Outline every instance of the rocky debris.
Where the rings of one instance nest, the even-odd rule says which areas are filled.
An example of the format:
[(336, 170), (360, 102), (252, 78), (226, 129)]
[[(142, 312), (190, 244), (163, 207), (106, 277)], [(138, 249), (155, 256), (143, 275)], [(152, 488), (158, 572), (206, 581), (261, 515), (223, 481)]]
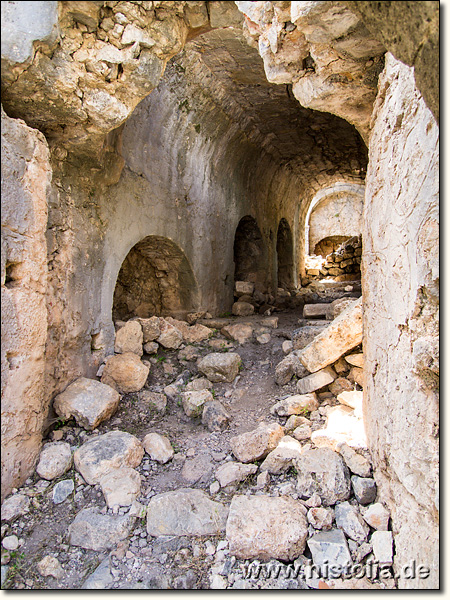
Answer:
[(229, 550), (231, 554), (241, 559), (255, 559), (268, 560), (273, 558), (290, 561), (301, 555), (304, 549), (307, 536), (307, 522), (300, 502), (293, 499), (284, 497), (278, 498), (267, 496), (251, 496), (235, 495), (231, 502), (229, 515), (226, 527), (226, 536), (229, 543)]
[(232, 309), (232, 314), (236, 316), (242, 316), (244, 317), (249, 316), (254, 314), (255, 310), (253, 305), (248, 302), (244, 302), (238, 301), (233, 304)]
[(120, 394), (110, 386), (100, 382), (82, 377), (78, 379), (68, 386), (65, 391), (55, 397), (53, 404), (54, 411), (63, 419), (68, 420), (72, 417), (74, 417), (78, 425), (88, 430), (93, 430), (102, 422), (110, 418), (116, 411), (120, 401)]
[(381, 531), (388, 531), (388, 527), (390, 515), (389, 511), (380, 503), (375, 503), (370, 506), (364, 511), (363, 516), (364, 520), (368, 523), (368, 525), (374, 529)]
[(340, 314), (350, 305), (356, 300), (353, 298), (340, 298), (336, 300), (329, 304), (328, 310), (326, 316), (327, 318), (332, 320), (336, 318)]
[(302, 452), (302, 446), (297, 440), (289, 436), (284, 436), (279, 442), (276, 448), (270, 452), (260, 466), (260, 471), (267, 471), (272, 474), (278, 474), (289, 469), (289, 467), (293, 465), (293, 460), (299, 457)]
[(293, 465), (297, 470), (298, 476), (297, 489), (299, 494), (304, 498), (309, 498), (315, 493), (319, 494), (325, 506), (330, 506), (339, 501), (343, 501), (349, 498), (351, 489), (350, 484), (350, 474), (340, 455), (327, 448), (321, 448), (317, 449), (312, 449), (302, 453), (300, 457), (294, 459)]
[(200, 324), (197, 324), (190, 326), (187, 322), (178, 320), (171, 317), (167, 317), (165, 321), (174, 326), (181, 334), (184, 341), (189, 344), (198, 343), (203, 341), (211, 337), (212, 333), (210, 328)]
[(312, 428), (308, 425), (301, 425), (297, 427), (296, 427), (292, 433), (292, 435), (295, 439), (299, 441), (303, 441), (311, 438), (312, 432)]
[(277, 423), (268, 423), (262, 422), (257, 428), (251, 431), (235, 436), (230, 439), (230, 445), (233, 453), (239, 462), (248, 463), (265, 457), (270, 452), (275, 449), (281, 439), (284, 435), (284, 429)]
[(74, 483), (73, 479), (67, 479), (59, 482), (54, 486), (52, 496), (54, 504), (60, 504), (66, 500), (70, 494), (74, 491)]
[(143, 348), (145, 353), (150, 355), (158, 353), (159, 345), (157, 342), (148, 342), (144, 344)]
[(104, 370), (101, 378), (101, 382), (110, 386), (123, 394), (140, 391), (145, 384), (150, 370), (148, 366), (144, 365), (136, 354), (132, 353), (125, 353), (107, 357)]
[(301, 379), (297, 382), (297, 390), (299, 394), (307, 394), (321, 389), (325, 387), (331, 383), (336, 379), (337, 375), (332, 367), (326, 367), (305, 377)]
[(199, 353), (198, 349), (193, 346), (187, 346), (187, 347), (180, 350), (178, 354), (178, 360), (192, 361), (198, 359), (199, 357)]
[(308, 370), (303, 366), (295, 352), (292, 352), (279, 362), (275, 370), (275, 381), (279, 386), (286, 385), (291, 380), (293, 376), (302, 377), (308, 375)]
[(367, 449), (367, 440), (363, 421), (351, 408), (341, 405), (330, 407), (327, 411), (326, 428), (314, 431), (311, 437), (312, 441), (319, 447), (329, 447), (335, 450), (339, 444), (344, 443), (353, 448)]
[(185, 461), (181, 473), (181, 477), (188, 483), (192, 485), (198, 482), (206, 482), (209, 478), (214, 468), (214, 466), (209, 455), (205, 454), (200, 454), (200, 455), (192, 459)]
[(52, 442), (45, 445), (41, 452), (36, 470), (39, 476), (47, 480), (52, 480), (64, 474), (72, 466), (72, 452), (69, 444), (64, 442)]
[(205, 389), (199, 391), (185, 392), (181, 393), (181, 397), (184, 411), (188, 417), (199, 417), (202, 413), (204, 404), (207, 402), (213, 401), (213, 397), (210, 391)]
[(362, 353), (357, 353), (355, 354), (351, 354), (344, 357), (347, 362), (352, 366), (358, 367), (359, 368), (363, 368), (364, 366), (364, 354)]
[(391, 531), (386, 531), (376, 530), (371, 537), (371, 542), (375, 559), (381, 566), (390, 566), (393, 562), (393, 535)]
[(101, 478), (111, 470), (118, 469), (122, 467), (137, 467), (140, 463), (144, 454), (144, 450), (139, 440), (128, 432), (112, 431), (105, 434), (94, 437), (89, 440), (74, 452), (74, 459), (75, 467), (81, 474), (88, 484), (93, 485), (99, 482)]
[(311, 343), (314, 339), (328, 327), (329, 323), (325, 323), (318, 325), (311, 325), (302, 327), (294, 331), (292, 335), (292, 342), (294, 350), (301, 350)]
[(152, 497), (148, 505), (147, 518), (147, 531), (149, 535), (157, 537), (162, 536), (187, 536), (217, 535), (225, 530), (229, 508), (220, 503), (210, 500), (206, 494), (200, 490), (187, 488), (174, 491), (166, 492)]
[(269, 485), (270, 481), (270, 475), (268, 471), (264, 471), (260, 473), (259, 473), (257, 477), (256, 489), (264, 489)]
[(143, 332), (141, 324), (138, 320), (132, 320), (125, 323), (126, 324), (116, 332), (114, 351), (119, 354), (130, 352), (140, 356), (143, 354)]
[(143, 340), (144, 344), (148, 343), (153, 342), (159, 337), (161, 333), (160, 326), (160, 321), (159, 317), (154, 316), (146, 319), (139, 319), (142, 328), (143, 336)]
[(161, 464), (164, 464), (171, 460), (174, 455), (174, 451), (168, 438), (155, 432), (153, 432), (146, 435), (142, 442), (144, 449), (149, 455), (151, 459), (156, 461)]
[(369, 529), (363, 519), (357, 508), (353, 506), (348, 502), (345, 502), (335, 505), (335, 518), (337, 527), (343, 530), (347, 536), (356, 542), (361, 544), (367, 540)]
[(231, 485), (236, 484), (246, 479), (250, 476), (256, 473), (258, 469), (257, 465), (249, 464), (245, 464), (237, 462), (227, 462), (219, 467), (214, 474), (222, 488)]
[(210, 432), (221, 431), (227, 428), (231, 420), (231, 417), (222, 404), (216, 400), (206, 402), (203, 406), (202, 423)]
[(327, 317), (329, 310), (329, 303), (320, 303), (318, 304), (305, 304), (303, 308), (303, 318), (305, 319), (321, 317)]
[(156, 413), (162, 416), (165, 414), (167, 406), (167, 397), (162, 393), (153, 392), (149, 390), (144, 389), (139, 392), (139, 400), (142, 405), (146, 406), (151, 413), (155, 412)]
[(10, 535), (5, 537), (4, 537), (2, 541), (2, 545), (4, 549), (10, 551), (14, 551), (18, 549), (19, 545), (19, 540), (16, 535)]
[(229, 353), (212, 353), (207, 355), (198, 361), (197, 365), (200, 372), (204, 374), (212, 383), (220, 382), (232, 383), (239, 372), (242, 361), (240, 355), (236, 353), (231, 352)]
[(285, 431), (287, 432), (295, 430), (295, 429), (304, 425), (309, 426), (311, 425), (311, 421), (307, 418), (303, 416), (295, 415), (291, 415), (286, 422), (284, 426)]
[(334, 512), (331, 508), (317, 507), (313, 507), (308, 510), (307, 519), (314, 529), (327, 530), (331, 529), (334, 519)]
[(50, 555), (46, 555), (37, 565), (37, 570), (40, 575), (44, 577), (53, 577), (58, 580), (64, 576), (64, 572), (58, 559)]
[(110, 556), (104, 559), (91, 575), (87, 578), (83, 585), (81, 589), (107, 589), (108, 586), (114, 582), (114, 578), (111, 573), (110, 566)]
[(351, 472), (363, 478), (370, 477), (371, 473), (371, 467), (369, 461), (364, 457), (356, 452), (353, 448), (349, 447), (346, 443), (341, 443), (337, 445), (336, 450), (340, 453)]
[(290, 354), (293, 350), (293, 344), (291, 340), (285, 340), (282, 344), (282, 350), (285, 355), (286, 355)]
[(240, 344), (244, 344), (248, 342), (252, 339), (253, 335), (253, 326), (249, 324), (243, 323), (236, 323), (236, 324), (224, 326), (221, 330), (221, 334), (227, 338), (231, 340), (236, 341)]
[(253, 295), (254, 289), (255, 288), (254, 283), (245, 281), (236, 281), (235, 284), (234, 293), (235, 291), (235, 296), (239, 298), (240, 297), (244, 295)]
[(299, 353), (300, 362), (312, 373), (324, 368), (332, 364), (348, 351), (362, 343), (362, 299), (360, 298), (350, 305), (321, 333)]
[(290, 396), (280, 401), (270, 409), (271, 414), (281, 416), (279, 417), (294, 415), (299, 415), (316, 410), (319, 405), (316, 394), (314, 393)]
[(213, 386), (212, 382), (208, 379), (204, 377), (200, 377), (202, 378), (197, 378), (191, 381), (186, 384), (185, 389), (187, 391), (199, 391), (207, 389), (209, 390), (213, 388)]
[(346, 378), (342, 377), (338, 377), (337, 379), (330, 384), (328, 388), (331, 393), (335, 396), (337, 396), (343, 392), (350, 392), (354, 390), (354, 385)]
[(344, 533), (339, 529), (333, 529), (329, 531), (322, 531), (309, 538), (307, 543), (312, 555), (313, 563), (318, 567), (326, 565), (330, 565), (345, 566), (352, 563), (351, 556)]
[(30, 503), (30, 498), (22, 494), (18, 493), (6, 498), (1, 507), (1, 521), (13, 522), (14, 520), (28, 512)]
[(121, 506), (130, 506), (136, 500), (139, 495), (141, 487), (141, 482), (139, 473), (130, 467), (122, 467), (120, 468), (111, 470), (101, 477), (99, 481), (100, 486), (108, 507), (113, 508)]
[(208, 314), (204, 311), (198, 311), (196, 312), (188, 313), (186, 316), (186, 321), (187, 321), (189, 325), (191, 325), (195, 324), (198, 320), (203, 318)]
[(119, 541), (126, 539), (130, 533), (134, 523), (135, 517), (104, 514), (96, 507), (82, 509), (77, 515), (74, 520), (68, 527), (69, 544), (86, 549), (98, 551), (111, 549), (115, 547)]
[(362, 388), (364, 388), (364, 373), (363, 369), (356, 367), (352, 367), (348, 375), (348, 379), (353, 382), (357, 384)]
[(161, 345), (168, 349), (178, 349), (181, 345), (183, 341), (183, 336), (179, 329), (173, 325), (168, 321), (166, 319), (160, 318), (159, 322), (160, 330), (160, 334), (156, 341)]
[(376, 499), (377, 491), (377, 487), (374, 479), (370, 478), (362, 478), (355, 475), (351, 477), (352, 487), (356, 498), (360, 505), (367, 505), (372, 503)]

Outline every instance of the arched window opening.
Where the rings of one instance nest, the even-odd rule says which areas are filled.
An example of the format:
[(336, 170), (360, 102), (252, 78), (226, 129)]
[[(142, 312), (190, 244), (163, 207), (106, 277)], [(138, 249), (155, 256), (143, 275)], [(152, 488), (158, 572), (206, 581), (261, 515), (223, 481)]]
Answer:
[(267, 254), (261, 233), (255, 219), (249, 215), (241, 219), (235, 233), (234, 250), (235, 276), (235, 281), (247, 281), (255, 283), (265, 284), (267, 279)]

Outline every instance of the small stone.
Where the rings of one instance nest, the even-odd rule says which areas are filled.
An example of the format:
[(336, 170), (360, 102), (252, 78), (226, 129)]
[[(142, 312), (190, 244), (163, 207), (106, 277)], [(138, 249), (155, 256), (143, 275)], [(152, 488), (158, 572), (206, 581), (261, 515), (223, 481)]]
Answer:
[(141, 481), (139, 473), (130, 467), (122, 467), (110, 471), (101, 477), (99, 481), (100, 485), (108, 507), (112, 508), (120, 506), (129, 506), (136, 500), (140, 493), (141, 485)]
[(221, 329), (221, 334), (227, 338), (236, 341), (240, 344), (244, 344), (248, 342), (252, 339), (253, 335), (253, 328), (250, 324), (240, 323), (235, 324), (226, 326)]
[(337, 396), (337, 400), (342, 404), (347, 406), (355, 410), (362, 410), (363, 395), (362, 391), (353, 390), (351, 391), (344, 391), (340, 392)]
[(2, 545), (5, 550), (12, 551), (16, 551), (19, 546), (19, 540), (16, 535), (9, 535), (11, 536), (6, 536), (2, 541)]
[(220, 484), (218, 481), (214, 481), (210, 486), (209, 490), (211, 495), (214, 495), (218, 493), (220, 489)]
[(293, 344), (291, 340), (285, 340), (282, 344), (282, 349), (283, 353), (287, 355), (292, 352), (293, 348)]
[(387, 565), (385, 566), (392, 565), (393, 561), (393, 535), (391, 531), (380, 531), (378, 530), (373, 533), (370, 540), (372, 544), (375, 561), (379, 563), (380, 566)]
[(166, 320), (167, 319), (160, 318), (160, 335), (156, 341), (163, 346), (168, 349), (173, 349), (175, 350), (179, 348), (183, 341), (183, 336), (179, 329)]
[(354, 385), (347, 379), (343, 377), (338, 377), (334, 382), (329, 385), (329, 391), (335, 396), (337, 396), (343, 392), (353, 391)]
[(82, 589), (98, 589), (100, 590), (107, 589), (108, 585), (113, 583), (114, 579), (111, 573), (110, 566), (110, 556), (104, 559), (91, 575), (87, 578), (82, 587)]
[(63, 502), (67, 499), (70, 494), (74, 491), (74, 483), (73, 479), (67, 479), (57, 483), (54, 487), (52, 496), (54, 504), (59, 504)]
[(278, 474), (289, 469), (292, 464), (294, 459), (298, 458), (302, 452), (301, 444), (296, 440), (289, 436), (284, 436), (280, 441), (275, 449), (269, 453), (260, 467), (260, 471), (267, 471), (272, 474)]
[(364, 354), (362, 353), (356, 353), (358, 354), (354, 354), (348, 355), (344, 357), (347, 362), (351, 365), (359, 368), (363, 368), (364, 366)]
[(64, 572), (57, 558), (47, 555), (37, 564), (37, 569), (40, 575), (44, 577), (53, 577), (59, 580), (64, 576)]
[(229, 352), (231, 353), (212, 353), (207, 355), (198, 361), (197, 365), (200, 372), (202, 372), (211, 382), (233, 382), (239, 371), (242, 361), (238, 353)]
[(305, 505), (308, 507), (313, 508), (320, 507), (322, 503), (320, 496), (317, 494), (313, 494), (310, 498), (305, 501)]
[(216, 400), (211, 400), (213, 401), (206, 402), (203, 407), (202, 420), (202, 424), (207, 427), (208, 430), (212, 432), (217, 431), (222, 431), (227, 428), (229, 423), (230, 423), (231, 417), (220, 402)]
[(359, 454), (345, 443), (341, 443), (336, 446), (336, 450), (340, 453), (344, 460), (350, 471), (361, 477), (366, 478), (370, 476), (371, 472), (371, 467), (369, 462), (366, 458)]
[(198, 378), (193, 380), (188, 383), (187, 384), (185, 388), (186, 391), (200, 391), (206, 389), (210, 390), (211, 388), (212, 390), (213, 385), (207, 378), (201, 377), (203, 378)]
[(310, 426), (306, 425), (302, 425), (298, 427), (293, 431), (292, 435), (295, 439), (299, 441), (303, 441), (307, 439), (310, 439), (312, 434), (312, 430)]
[(61, 441), (64, 436), (64, 432), (61, 430), (55, 430), (51, 432), (51, 439), (53, 442), (60, 441)]
[(353, 382), (358, 384), (360, 387), (364, 388), (364, 373), (363, 369), (356, 367), (352, 367), (348, 375), (348, 379)]
[(270, 409), (271, 414), (281, 416), (299, 415), (316, 410), (319, 405), (315, 392), (310, 394), (290, 396), (280, 401)]
[(202, 413), (204, 404), (213, 400), (214, 399), (210, 391), (205, 389), (200, 391), (184, 392), (181, 395), (183, 407), (185, 414), (189, 417), (199, 417)]
[(308, 522), (316, 529), (327, 530), (332, 528), (334, 517), (333, 509), (320, 507), (316, 507), (314, 508), (310, 508), (307, 515)]
[(110, 386), (123, 394), (140, 391), (143, 387), (147, 379), (149, 372), (149, 367), (143, 364), (137, 355), (133, 353), (129, 352), (108, 357), (106, 360), (105, 368), (102, 375), (101, 382)]
[(255, 473), (258, 469), (257, 465), (251, 465), (235, 462), (228, 462), (216, 469), (215, 475), (222, 488), (230, 485), (239, 483)]
[(297, 390), (299, 394), (307, 394), (321, 389), (333, 382), (336, 379), (337, 375), (333, 368), (327, 367), (305, 377), (301, 379), (297, 382)]
[(244, 317), (249, 316), (254, 314), (255, 310), (253, 305), (247, 302), (238, 302), (240, 301), (233, 303), (232, 310), (232, 314), (236, 316), (242, 316)]
[(236, 281), (235, 284), (235, 293), (237, 297), (239, 297), (243, 295), (252, 295), (254, 291), (254, 283), (245, 281)]
[(318, 567), (325, 565), (335, 565), (344, 567), (351, 563), (351, 557), (344, 533), (339, 529), (333, 529), (329, 531), (324, 531), (316, 534), (309, 539), (307, 543), (312, 554), (313, 562)]
[(41, 452), (38, 464), (35, 471), (44, 479), (51, 480), (61, 476), (72, 466), (72, 452), (69, 444), (64, 442), (53, 442), (44, 446), (43, 450)]
[(193, 459), (185, 461), (181, 473), (181, 477), (190, 484), (194, 484), (201, 480), (202, 481), (206, 481), (212, 472), (214, 467), (208, 455), (202, 454)]
[(270, 481), (270, 475), (268, 471), (264, 471), (258, 474), (257, 478), (256, 489), (263, 489), (265, 488), (269, 485)]
[(352, 476), (351, 479), (353, 490), (356, 498), (359, 504), (366, 505), (371, 504), (376, 499), (377, 491), (377, 487), (374, 479), (370, 478), (363, 478), (356, 476)]
[(294, 375), (301, 377), (307, 376), (308, 372), (301, 363), (296, 354), (292, 352), (285, 357), (275, 368), (275, 381), (279, 386), (287, 385)]
[(349, 472), (342, 459), (338, 454), (327, 448), (320, 448), (315, 450), (303, 451), (299, 458), (293, 459), (293, 466), (297, 469), (298, 477), (297, 490), (302, 497), (309, 498), (316, 492), (322, 499), (323, 505), (330, 506), (339, 501), (346, 500), (350, 494), (350, 477)]
[(366, 542), (369, 530), (358, 510), (348, 502), (344, 502), (336, 505), (335, 512), (336, 525), (343, 530), (345, 534), (356, 542), (361, 543)]
[(311, 425), (311, 421), (305, 417), (296, 415), (291, 415), (286, 422), (284, 426), (285, 430), (288, 431), (292, 431), (299, 427), (303, 426), (304, 425), (310, 426)]
[(367, 508), (364, 513), (363, 517), (370, 527), (380, 531), (388, 531), (388, 527), (390, 515), (389, 511), (380, 503), (375, 503)]
[(98, 508), (88, 508), (80, 511), (76, 516), (74, 520), (68, 528), (69, 544), (83, 548), (97, 551), (110, 549), (116, 546), (118, 542), (127, 538), (131, 531), (134, 521), (134, 517), (114, 515), (102, 515)]
[(28, 512), (31, 500), (26, 496), (22, 494), (14, 494), (8, 498), (4, 501), (1, 507), (1, 520), (4, 521), (11, 522)]
[(142, 327), (138, 320), (132, 320), (134, 321), (129, 321), (117, 331), (115, 341), (114, 351), (120, 354), (130, 352), (140, 356), (143, 354), (143, 334)]
[(141, 325), (143, 334), (143, 342), (146, 343), (155, 341), (159, 336), (161, 332), (160, 325), (159, 326), (160, 319), (156, 316), (146, 319), (141, 318), (139, 321)]
[(166, 463), (174, 457), (174, 451), (168, 438), (157, 433), (153, 432), (146, 435), (142, 443), (145, 450), (150, 456), (150, 458), (162, 464)]
[(281, 439), (284, 435), (284, 429), (277, 423), (268, 423), (262, 422), (255, 430), (238, 435), (230, 439), (231, 450), (239, 462), (248, 463), (265, 457), (270, 452), (275, 449)]
[(257, 336), (256, 338), (258, 343), (259, 343), (262, 345), (269, 343), (271, 341), (271, 337), (270, 334), (266, 333), (264, 333), (262, 334)]
[(159, 344), (156, 342), (147, 342), (143, 347), (145, 353), (149, 355), (155, 354), (157, 353), (159, 348)]
[(139, 392), (139, 401), (141, 405), (145, 405), (152, 414), (154, 412), (162, 416), (165, 414), (167, 406), (167, 399), (166, 395), (162, 393), (152, 392), (148, 390), (144, 389)]

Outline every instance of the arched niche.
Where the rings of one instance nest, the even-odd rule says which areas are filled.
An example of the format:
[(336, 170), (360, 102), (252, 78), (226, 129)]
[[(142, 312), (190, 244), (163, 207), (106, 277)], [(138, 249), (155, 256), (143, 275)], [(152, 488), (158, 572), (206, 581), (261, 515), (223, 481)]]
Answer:
[(293, 254), (294, 250), (293, 245), (293, 239), (291, 229), (287, 221), (283, 217), (280, 221), (277, 234), (276, 253), (277, 251), (277, 269), (278, 287), (286, 289), (292, 289), (294, 286), (294, 258)]
[(191, 267), (183, 251), (172, 240), (160, 236), (152, 235), (146, 237), (131, 248), (123, 262), (118, 275), (114, 292), (112, 314), (113, 320), (125, 320), (137, 316), (144, 318), (155, 315), (166, 316), (182, 316), (194, 308), (197, 289), (195, 278)]
[(235, 233), (234, 245), (235, 281), (249, 281), (255, 283), (265, 284), (267, 279), (267, 251), (259, 228), (255, 219), (250, 216), (245, 216), (240, 221)]

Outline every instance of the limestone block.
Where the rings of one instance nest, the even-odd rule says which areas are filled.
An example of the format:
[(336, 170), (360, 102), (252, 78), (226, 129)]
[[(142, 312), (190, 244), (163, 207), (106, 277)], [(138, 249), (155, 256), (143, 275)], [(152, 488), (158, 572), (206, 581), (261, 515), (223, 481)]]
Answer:
[(393, 561), (393, 535), (391, 531), (375, 531), (372, 535), (370, 540), (373, 547), (373, 551), (375, 559), (380, 565), (392, 565)]
[(183, 392), (181, 396), (183, 407), (185, 414), (190, 417), (197, 417), (201, 415), (203, 411), (203, 407), (206, 402), (210, 402), (214, 399), (211, 393), (208, 389), (204, 389), (199, 391)]
[(255, 310), (253, 305), (247, 302), (235, 302), (232, 307), (232, 314), (236, 316), (242, 316), (244, 317), (249, 316), (254, 314)]
[(388, 531), (388, 529), (390, 514), (388, 510), (380, 503), (371, 504), (363, 514), (363, 517), (370, 527), (380, 531)]
[(345, 443), (338, 443), (336, 449), (343, 458), (350, 471), (361, 477), (365, 478), (370, 477), (371, 471), (371, 466), (369, 462), (365, 457), (358, 453), (352, 448)]
[(254, 430), (235, 436), (230, 439), (230, 445), (233, 453), (239, 462), (248, 463), (263, 458), (270, 452), (275, 449), (281, 439), (284, 435), (284, 429), (277, 423), (267, 423), (263, 422)]
[(221, 329), (221, 334), (230, 339), (236, 341), (240, 344), (244, 344), (251, 340), (253, 336), (253, 326), (249, 324), (241, 323), (237, 323), (235, 324), (226, 326)]
[(347, 362), (351, 365), (356, 367), (363, 368), (364, 366), (364, 354), (362, 353), (358, 353), (354, 354), (351, 354), (344, 357)]
[(210, 431), (222, 431), (226, 429), (231, 420), (231, 417), (222, 404), (218, 400), (213, 400), (205, 403), (203, 407), (202, 418), (202, 424)]
[(363, 396), (363, 391), (352, 390), (350, 391), (343, 391), (337, 395), (337, 400), (342, 404), (360, 412), (361, 412), (362, 408)]
[(326, 367), (299, 380), (296, 387), (299, 394), (307, 394), (321, 389), (332, 383), (336, 379), (337, 375), (332, 367)]
[(354, 367), (352, 367), (348, 375), (348, 379), (356, 383), (361, 387), (363, 388), (364, 386), (364, 373), (362, 368)]
[(68, 528), (69, 544), (94, 551), (108, 550), (116, 546), (119, 541), (127, 538), (131, 531), (135, 519), (127, 515), (123, 516), (111, 515), (103, 515), (97, 507), (82, 509), (76, 516), (74, 520)]
[(143, 353), (143, 333), (141, 324), (136, 320), (129, 321), (117, 331), (116, 336), (114, 349), (116, 353), (123, 354), (121, 353), (131, 352), (136, 354), (141, 357)]
[(238, 353), (228, 352), (230, 353), (212, 353), (207, 355), (198, 361), (197, 365), (200, 372), (202, 372), (212, 383), (221, 382), (233, 382), (239, 371), (242, 361)]
[(53, 403), (53, 407), (56, 412), (62, 419), (67, 420), (73, 415), (78, 425), (88, 430), (93, 430), (102, 422), (109, 419), (116, 411), (120, 401), (120, 394), (110, 386), (100, 382), (82, 377), (78, 379), (67, 387), (64, 392), (56, 396)]
[(142, 442), (145, 451), (149, 454), (151, 459), (163, 464), (167, 463), (174, 455), (174, 451), (168, 438), (153, 431), (145, 436)]
[(72, 466), (72, 454), (69, 443), (63, 442), (51, 442), (53, 443), (46, 444), (41, 452), (39, 459), (39, 462), (36, 468), (36, 472), (44, 479), (51, 480), (61, 476)]
[(215, 472), (215, 476), (222, 488), (231, 485), (236, 484), (244, 480), (257, 472), (259, 466), (251, 464), (249, 465), (237, 462), (227, 462), (219, 467)]
[(317, 507), (313, 507), (308, 510), (307, 517), (308, 521), (314, 529), (327, 530), (331, 529), (334, 519), (334, 512), (331, 508)]
[(367, 540), (369, 529), (358, 510), (348, 502), (337, 503), (335, 510), (335, 518), (337, 527), (343, 530), (348, 537), (360, 544)]
[(155, 495), (150, 500), (147, 513), (147, 531), (149, 535), (157, 537), (170, 535), (177, 536), (190, 535), (194, 536), (209, 535), (217, 535), (224, 532), (228, 515), (228, 508), (220, 503), (212, 501), (201, 490), (186, 488)]
[(308, 319), (308, 318), (323, 317), (327, 317), (329, 310), (329, 304), (325, 303), (321, 304), (305, 304), (303, 308), (303, 318)]
[(313, 563), (318, 566), (329, 565), (338, 565), (343, 567), (352, 563), (351, 557), (344, 533), (339, 529), (333, 529), (330, 531), (321, 532), (308, 539), (308, 546), (312, 554)]
[(235, 284), (235, 294), (238, 298), (244, 295), (248, 295), (252, 296), (254, 291), (254, 283), (245, 281), (236, 281)]
[(179, 330), (182, 336), (184, 341), (189, 344), (198, 343), (203, 341), (211, 337), (212, 333), (211, 328), (205, 326), (200, 324), (197, 324), (190, 326), (187, 322), (178, 320), (171, 317), (167, 317), (166, 321), (171, 324)]
[(284, 436), (280, 441), (275, 449), (270, 452), (266, 457), (264, 461), (260, 466), (260, 471), (267, 471), (272, 474), (278, 474), (289, 469), (289, 467), (293, 464), (293, 460), (299, 457), (302, 452), (302, 446), (297, 440), (290, 436)]
[(311, 412), (318, 409), (319, 404), (315, 393), (308, 394), (291, 396), (280, 401), (270, 409), (271, 414), (281, 416), (300, 415), (306, 412)]
[(137, 467), (140, 463), (144, 454), (144, 450), (139, 440), (129, 433), (118, 431), (113, 431), (91, 438), (75, 451), (74, 456), (75, 467), (81, 474), (88, 484), (94, 485), (100, 481), (101, 477), (110, 471), (116, 469), (123, 467)]
[(141, 325), (143, 333), (143, 343), (151, 342), (155, 341), (161, 334), (160, 323), (160, 317), (154, 316), (146, 319), (141, 318), (139, 321)]
[(136, 392), (142, 389), (147, 379), (150, 370), (148, 366), (144, 365), (136, 354), (127, 352), (123, 354), (112, 356), (107, 358), (104, 370), (101, 378), (101, 382), (110, 386), (118, 391), (124, 394), (132, 392)]
[(321, 333), (307, 346), (299, 353), (299, 357), (303, 365), (312, 373), (320, 370), (336, 361), (344, 354), (361, 343), (362, 339), (362, 299), (358, 299), (348, 307)]
[(99, 483), (108, 507), (110, 508), (118, 506), (130, 506), (136, 500), (140, 493), (141, 486), (141, 482), (139, 473), (130, 467), (121, 467), (121, 468), (110, 470), (100, 478)]
[(4, 521), (11, 522), (13, 521), (27, 512), (29, 507), (30, 502), (30, 498), (24, 495), (19, 493), (20, 494), (15, 494), (9, 497), (2, 503), (1, 510), (1, 520)]
[(318, 325), (308, 325), (294, 331), (292, 337), (292, 341), (294, 350), (300, 350), (304, 348), (314, 340), (319, 334), (323, 332), (326, 327), (328, 327), (328, 324), (322, 324)]
[(329, 506), (341, 501), (348, 499), (350, 492), (350, 475), (348, 469), (339, 455), (333, 451), (327, 448), (321, 448), (314, 450), (309, 450), (293, 461), (293, 465), (297, 469), (298, 477), (297, 488), (300, 495), (306, 499), (316, 493), (320, 496), (324, 505)]
[(307, 523), (301, 507), (301, 503), (291, 498), (282, 497), (278, 498), (267, 496), (243, 496), (235, 495), (231, 502), (229, 515), (226, 527), (226, 534), (229, 544), (229, 553), (240, 559), (254, 559), (269, 560), (273, 558), (287, 561), (291, 561), (301, 555), (304, 549), (307, 536)]
[(167, 320), (161, 318), (159, 322), (161, 332), (159, 336), (156, 341), (160, 344), (166, 348), (171, 349), (178, 349), (183, 342), (183, 338), (182, 333)]

